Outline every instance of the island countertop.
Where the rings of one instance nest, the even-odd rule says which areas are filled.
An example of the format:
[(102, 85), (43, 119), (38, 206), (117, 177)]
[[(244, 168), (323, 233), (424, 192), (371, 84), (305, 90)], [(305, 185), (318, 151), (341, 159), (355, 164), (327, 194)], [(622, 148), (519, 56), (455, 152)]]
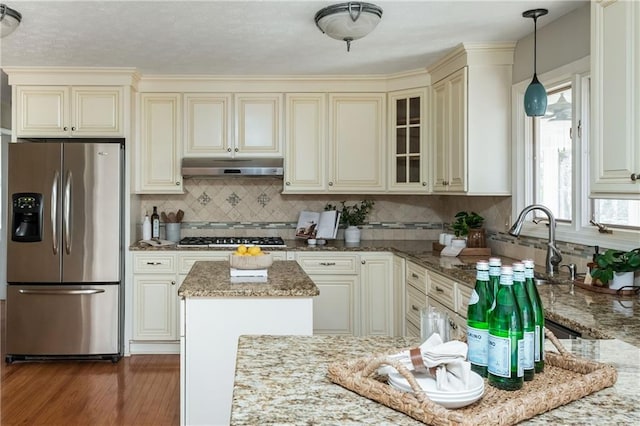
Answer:
[[(421, 423), (404, 414), (361, 396), (329, 381), (327, 374), (328, 365), (333, 362), (346, 360), (418, 345), (416, 338), (328, 336), (241, 336), (239, 340), (231, 418), (231, 425), (278, 424), (296, 425), (309, 424), (371, 424), (420, 425)], [(521, 424), (592, 424), (595, 420), (601, 424), (638, 424), (640, 420), (640, 408), (637, 403), (637, 384), (640, 380), (640, 349), (619, 340), (579, 340), (562, 340), (568, 350), (577, 355), (613, 365), (619, 375), (615, 385), (525, 421)], [(548, 340), (546, 349), (552, 349)]]
[(196, 261), (178, 290), (178, 296), (183, 297), (310, 297), (320, 295), (317, 287), (296, 261), (276, 261), (268, 270), (268, 277), (266, 282), (232, 282), (230, 275), (230, 269), (228, 261)]

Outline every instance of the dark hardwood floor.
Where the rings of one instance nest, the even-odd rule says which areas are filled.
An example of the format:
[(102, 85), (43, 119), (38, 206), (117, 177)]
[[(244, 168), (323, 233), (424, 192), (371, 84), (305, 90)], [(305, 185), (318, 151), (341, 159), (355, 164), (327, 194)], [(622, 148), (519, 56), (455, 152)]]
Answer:
[(4, 301), (0, 301), (0, 414), (0, 425), (179, 425), (179, 355), (139, 355), (123, 358), (116, 365), (109, 361), (16, 362), (12, 364), (6, 364), (4, 343), (5, 329)]

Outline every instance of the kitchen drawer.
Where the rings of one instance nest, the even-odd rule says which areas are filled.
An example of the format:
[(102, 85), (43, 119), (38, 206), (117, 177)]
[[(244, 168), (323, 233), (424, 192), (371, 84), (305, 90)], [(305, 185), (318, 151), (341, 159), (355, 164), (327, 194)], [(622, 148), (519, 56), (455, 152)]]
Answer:
[(446, 312), (448, 316), (450, 328), (450, 339), (460, 339), (466, 332), (466, 320), (458, 315), (450, 309), (436, 300), (429, 298), (427, 304), (428, 308), (433, 308), (437, 310), (442, 312)]
[(155, 253), (153, 254), (134, 254), (133, 259), (133, 273), (176, 273), (176, 256), (173, 254), (165, 254)]
[(413, 263), (409, 261), (406, 265), (406, 283), (411, 286), (415, 288), (426, 295), (427, 291), (427, 273), (426, 269)]
[(178, 274), (187, 274), (190, 270), (193, 265), (196, 261), (229, 261), (229, 255), (231, 251), (228, 252), (224, 251), (218, 251), (214, 252), (193, 252), (186, 254), (182, 253), (178, 255)]
[(307, 274), (359, 274), (359, 255), (342, 255), (333, 253), (330, 255), (322, 255), (303, 253), (297, 253), (296, 260)]
[(472, 288), (458, 282), (456, 284), (456, 297), (457, 305), (456, 312), (464, 318), (467, 318), (467, 313), (468, 303), (471, 296), (473, 290)]
[(419, 328), (420, 324), (420, 310), (426, 307), (426, 296), (422, 293), (416, 290), (412, 287), (408, 285), (407, 290), (406, 298), (407, 296), (406, 312), (405, 317), (408, 322), (410, 322)]
[(452, 311), (455, 311), (456, 307), (455, 282), (448, 278), (436, 273), (430, 273), (429, 276), (430, 280), (429, 285), (428, 296), (433, 298)]
[(420, 329), (410, 322), (406, 322), (406, 333), (405, 333), (407, 337), (414, 337), (419, 338), (420, 336)]

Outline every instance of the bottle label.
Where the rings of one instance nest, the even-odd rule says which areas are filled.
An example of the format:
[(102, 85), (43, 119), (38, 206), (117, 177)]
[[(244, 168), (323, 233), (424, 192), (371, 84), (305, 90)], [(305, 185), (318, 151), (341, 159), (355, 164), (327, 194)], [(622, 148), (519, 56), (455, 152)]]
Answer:
[[(545, 357), (545, 354), (544, 347), (541, 347), (540, 353), (541, 355), (541, 361), (544, 361)], [(542, 336), (544, 336), (545, 334), (544, 330), (545, 330), (544, 326), (541, 330), (542, 330)], [(541, 345), (542, 343), (542, 337), (541, 338)]]
[(481, 366), (488, 366), (488, 343), (489, 335), (487, 329), (480, 329), (471, 327), (467, 327), (468, 360), (473, 364)]
[(478, 294), (475, 289), (473, 289), (469, 301), (468, 305), (473, 305), (479, 302), (480, 299)]
[(517, 370), (517, 377), (523, 377), (524, 375), (524, 354), (525, 350), (524, 343), (524, 339), (519, 339), (517, 345), (518, 343), (518, 352), (517, 357), (518, 361)]
[(534, 361), (537, 362), (541, 361), (541, 330), (540, 325), (535, 325), (535, 330), (534, 335), (535, 333), (534, 342)]
[(511, 377), (511, 339), (497, 336), (489, 334), (488, 340), (489, 344), (488, 353), (489, 351), (488, 362), (488, 371), (494, 375), (507, 378)]
[(528, 332), (524, 332), (524, 369), (529, 370), (534, 369), (535, 332), (532, 331)]

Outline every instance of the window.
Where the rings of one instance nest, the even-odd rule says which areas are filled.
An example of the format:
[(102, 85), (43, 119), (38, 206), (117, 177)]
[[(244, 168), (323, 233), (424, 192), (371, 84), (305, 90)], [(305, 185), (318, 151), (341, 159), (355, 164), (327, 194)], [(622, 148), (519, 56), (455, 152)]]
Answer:
[[(556, 236), (558, 240), (574, 243), (624, 249), (636, 248), (640, 235), (640, 200), (594, 199), (589, 198), (589, 141), (590, 93), (589, 58), (587, 57), (539, 76), (548, 93), (548, 107), (546, 116), (538, 118), (525, 117), (522, 99), (529, 80), (513, 85), (513, 122), (514, 136), (512, 216), (513, 221), (525, 206), (532, 204), (542, 204), (550, 208), (557, 220)], [(549, 229), (537, 219), (546, 219), (545, 213), (534, 211), (523, 228), (522, 234), (545, 239)], [(613, 234), (601, 234), (592, 221), (613, 230)]]

